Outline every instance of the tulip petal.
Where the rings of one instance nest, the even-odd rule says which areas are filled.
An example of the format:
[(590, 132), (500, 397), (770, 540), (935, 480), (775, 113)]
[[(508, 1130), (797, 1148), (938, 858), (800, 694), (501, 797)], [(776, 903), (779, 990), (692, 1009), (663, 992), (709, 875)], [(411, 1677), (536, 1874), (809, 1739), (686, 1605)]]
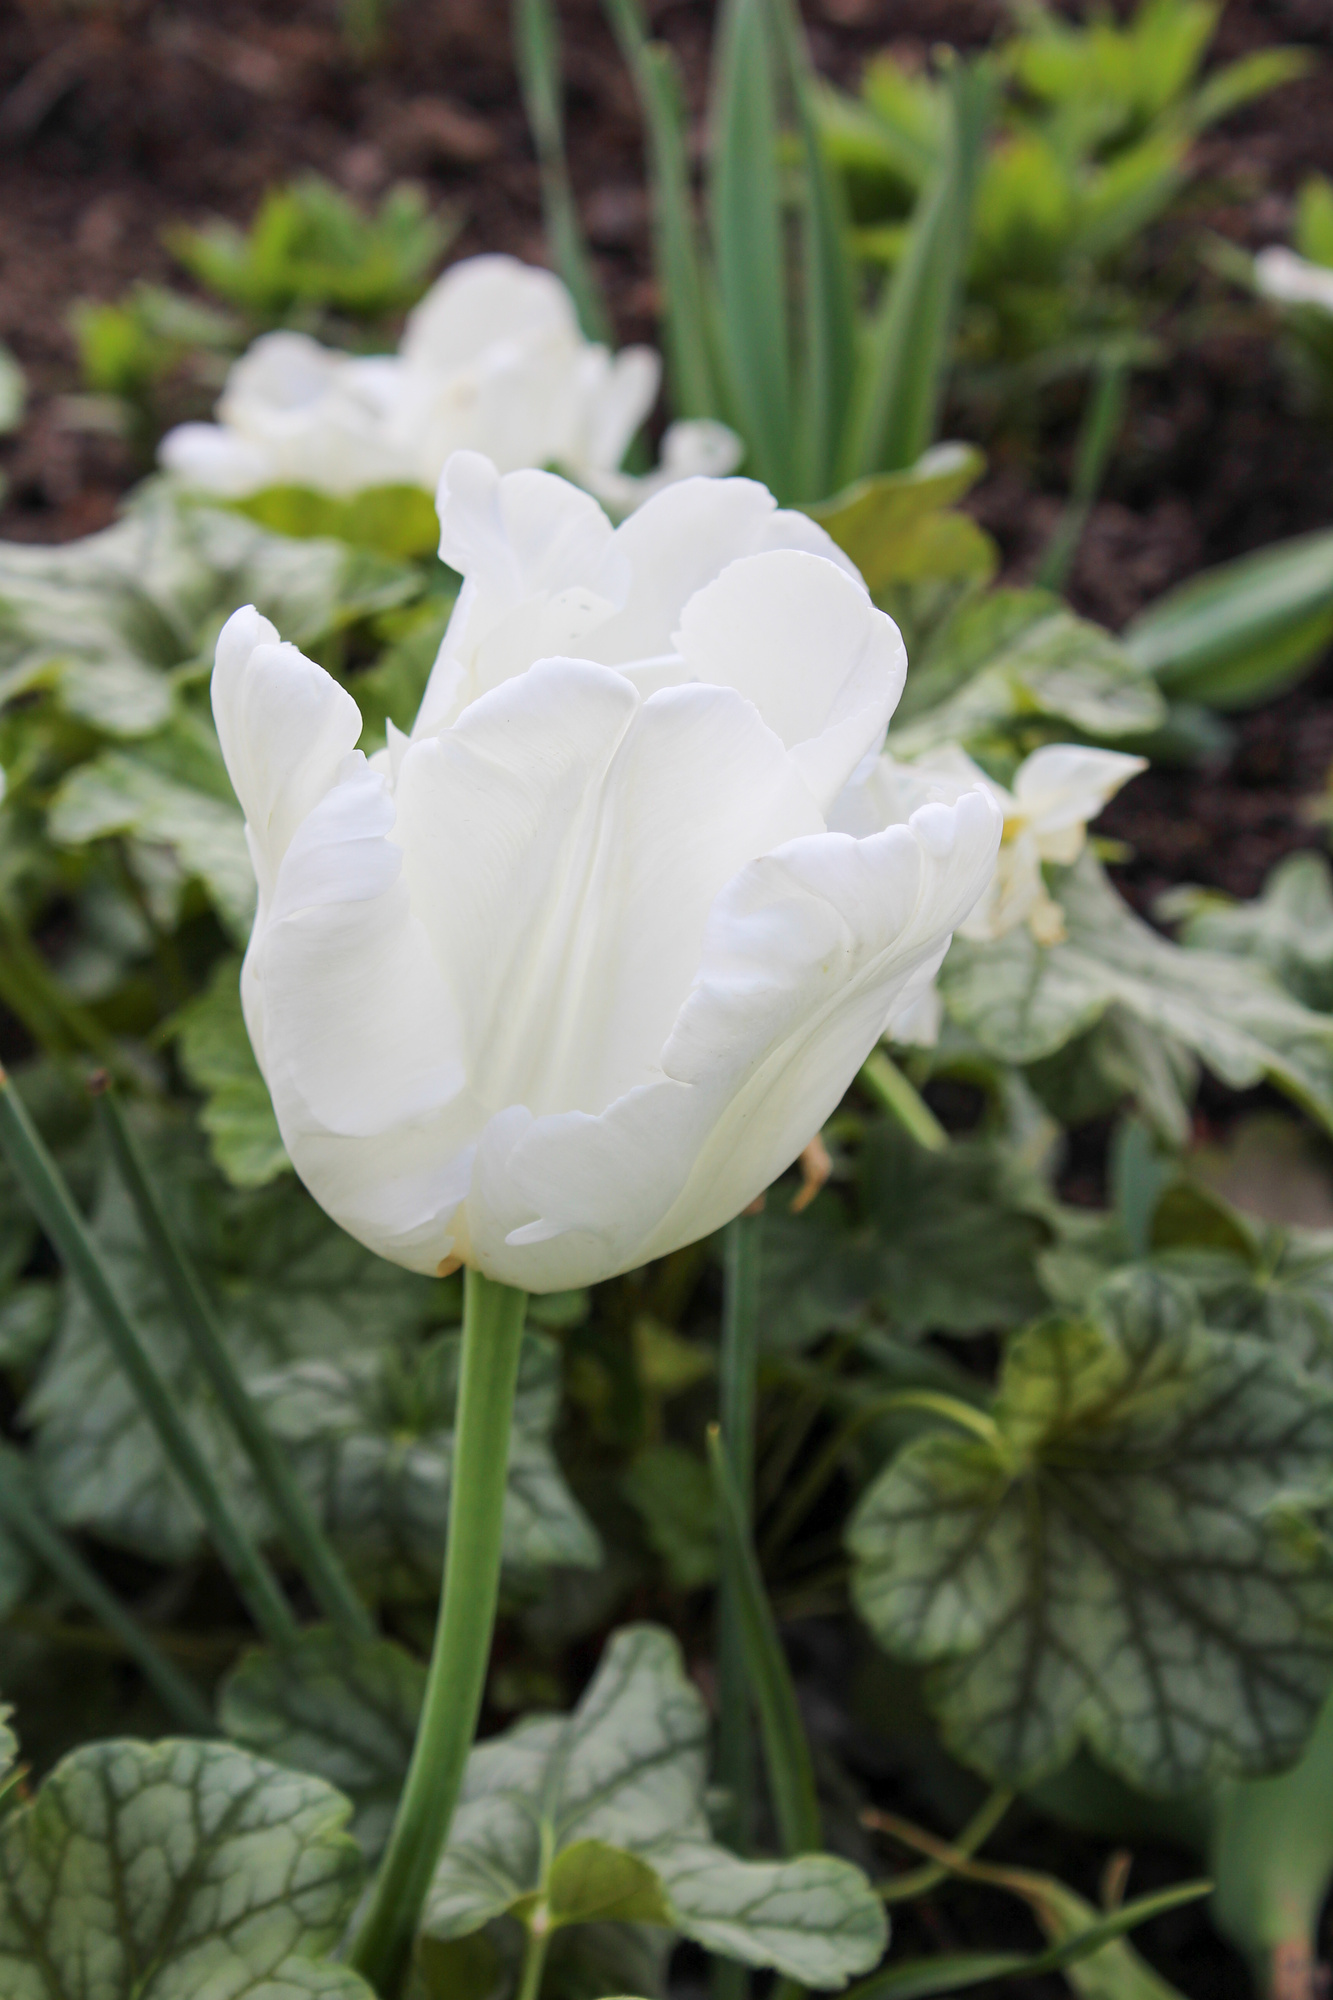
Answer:
[(954, 925), (964, 917), (990, 874), (1000, 833), (1000, 814), (985, 793), (971, 793), (951, 807), (928, 805), (908, 823), (860, 842), (833, 833), (799, 839), (747, 866), (719, 895), (710, 916), (699, 976), (665, 1047), (662, 1080), (632, 1090), (597, 1117), (575, 1111), (506, 1125), (482, 1135), (468, 1207), (473, 1255), (490, 1275), (537, 1291), (577, 1284), (652, 1259), (717, 1228), (787, 1167), (834, 1108), (898, 1001), (942, 961)]
[(587, 628), (605, 621), (624, 587), (623, 564), (612, 550), (613, 530), (597, 501), (555, 475), (530, 470), (500, 476), (491, 461), (474, 452), (455, 452), (444, 469), (437, 496), (441, 558), (466, 577), (442, 644), (412, 733), (416, 739), (450, 725), (472, 700), (530, 666), (535, 657), (558, 657), (573, 651)]
[(398, 784), (398, 826), (413, 907), (427, 926), (458, 1009), (473, 1087), (496, 1108), (517, 1101), (540, 1113), (577, 1107), (595, 1112), (655, 1071), (662, 1046), (694, 976), (713, 899), (739, 868), (774, 846), (823, 826), (795, 763), (749, 704), (729, 689), (676, 687), (642, 702), (625, 676), (588, 662), (543, 661), (475, 702), (447, 734), (415, 743), (403, 759)]
[(682, 479), (654, 495), (615, 531), (615, 545), (629, 581), (621, 610), (598, 629), (589, 656), (615, 667), (672, 653), (675, 632), (690, 599), (736, 558), (775, 549), (797, 549), (826, 557), (855, 578), (858, 572), (824, 530), (802, 513), (779, 509), (767, 489), (753, 480), (702, 478)]
[(898, 628), (845, 572), (819, 556), (784, 550), (746, 557), (731, 564), (686, 606), (674, 643), (684, 666), (682, 677), (734, 688), (750, 700), (793, 755), (825, 811), (867, 752), (878, 746), (902, 690), (908, 661)]
[(231, 615), (218, 638), (211, 691), (214, 716), (227, 769), (245, 816), (262, 897), (271, 894), (279, 865), (297, 827), (333, 783), (344, 760), (355, 748), (363, 722), (357, 704), (325, 671), (304, 657), (294, 645), (281, 643), (276, 629), (250, 605)]
[(393, 840), (394, 803), (383, 777), (358, 758), (300, 825), (283, 859), (268, 923), (257, 932), (247, 962), (248, 1001), (263, 1019), (263, 1064), (285, 1143), (296, 1167), (340, 1225), (382, 1254), (409, 1263), (418, 1238), (428, 1243), (417, 1268), (433, 1269), (447, 1250), (448, 1219), (468, 1188), (473, 1143), (486, 1118), (468, 1093), (451, 1002), (422, 924), (411, 914), (400, 849)]

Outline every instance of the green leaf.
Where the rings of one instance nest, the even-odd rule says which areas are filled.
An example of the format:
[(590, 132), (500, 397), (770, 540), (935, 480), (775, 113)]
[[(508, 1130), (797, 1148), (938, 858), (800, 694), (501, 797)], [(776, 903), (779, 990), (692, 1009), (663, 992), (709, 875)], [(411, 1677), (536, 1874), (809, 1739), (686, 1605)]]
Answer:
[(894, 1123), (885, 1119), (867, 1134), (857, 1168), (859, 1210), (873, 1230), (878, 1264), (875, 1291), (893, 1331), (908, 1338), (926, 1331), (965, 1335), (1018, 1324), (1042, 1308), (1043, 1298), (1036, 1276), (1036, 1259), (1049, 1238), (1045, 1226), (1025, 1211), (1019, 1192), (1008, 1185), (1009, 1170), (1000, 1150), (983, 1141), (954, 1141), (945, 1152), (925, 1153)]
[(165, 776), (146, 760), (130, 752), (108, 751), (75, 769), (54, 793), (48, 817), (49, 836), (59, 845), (75, 847), (118, 834), (173, 851), (185, 873), (203, 883), (229, 935), (238, 944), (246, 943), (255, 911), (255, 884), (240, 809)]
[(422, 190), (403, 182), (387, 190), (375, 215), (365, 215), (341, 190), (319, 175), (309, 174), (266, 193), (249, 231), (220, 220), (198, 229), (176, 226), (165, 237), (173, 256), (207, 289), (248, 313), (261, 325), (278, 325), (298, 306), (327, 307), (370, 320), (408, 307), (419, 297), (457, 227), (452, 217), (430, 214)]
[[(169, 1218), (213, 1301), (242, 1372), (250, 1382), (287, 1362), (361, 1353), (418, 1333), (439, 1319), (449, 1295), (441, 1285), (394, 1268), (362, 1249), (328, 1220), (292, 1176), (257, 1193), (234, 1190), (219, 1179), (195, 1137), (174, 1120), (140, 1123), (140, 1137)], [(80, 1293), (68, 1290), (60, 1330), (24, 1412), (37, 1429), (37, 1457), (47, 1498), (56, 1517), (159, 1560), (183, 1561), (199, 1548), (199, 1523)], [(268, 1527), (245, 1461), (193, 1363), (122, 1183), (109, 1169), (102, 1174), (92, 1225), (102, 1255), (160, 1370), (173, 1385), (198, 1442), (225, 1481), (240, 1512), (258, 1532)]]
[(980, 476), (985, 467), (981, 452), (969, 445), (946, 443), (931, 448), (909, 469), (863, 479), (806, 511), (819, 521), (859, 569), (872, 595), (895, 583), (916, 581), (925, 576), (968, 576), (988, 580), (997, 564), (993, 543), (967, 516), (945, 512)]
[(990, 1952), (953, 1954), (895, 1965), (856, 1986), (848, 2000), (925, 2000), (925, 1996), (958, 1993), (973, 1986), (1012, 1977), (1066, 1971), (1070, 1985), (1087, 2000), (1183, 2000), (1176, 1990), (1163, 1982), (1123, 1939), (1124, 1932), (1183, 1904), (1199, 1900), (1211, 1886), (1205, 1882), (1191, 1882), (1138, 1899), (1111, 1912), (1099, 1912), (1054, 1877), (1008, 1870), (1003, 1885), (1023, 1894), (1052, 1944), (1041, 1954)]
[[(890, 730), (889, 748), (904, 761), (948, 742), (986, 746), (991, 737), (1008, 728), (1058, 724), (1086, 736), (1110, 738), (1147, 733), (1165, 721), (1166, 707), (1158, 688), (1109, 633), (1061, 608), (1034, 615), (1049, 600), (1025, 593), (996, 593), (998, 604), (985, 599), (959, 615), (949, 634), (940, 634), (927, 656), (930, 686), (913, 695), (902, 724)], [(995, 651), (978, 659), (978, 651), (993, 637)], [(939, 698), (926, 707), (928, 691)]]
[(280, 1654), (264, 1648), (248, 1652), (224, 1682), (219, 1695), (219, 1718), (226, 1733), (247, 1748), (278, 1763), (323, 1778), (353, 1802), (351, 1830), (372, 1866), (383, 1852), (411, 1755), (425, 1687), (425, 1668), (390, 1639), (353, 1642), (327, 1626), (304, 1630), (296, 1646)]
[(1333, 1128), (1333, 1022), (1302, 1007), (1250, 961), (1175, 947), (1140, 921), (1118, 895), (1091, 854), (1087, 852), (1073, 868), (1049, 870), (1050, 890), (1065, 914), (1067, 941), (1051, 946), (1038, 945), (1024, 926), (989, 944), (956, 939), (940, 973), (940, 989), (947, 1012), (992, 1054), (1023, 1065), (1050, 1055), (1092, 1026), (1116, 1003), (1148, 1027), (1186, 1045), (1231, 1089), (1246, 1089), (1268, 1077)]
[(716, 1504), (707, 1467), (697, 1455), (676, 1444), (666, 1443), (647, 1447), (638, 1453), (620, 1479), (621, 1490), (640, 1516), (650, 1545), (665, 1563), (670, 1581), (677, 1589), (689, 1591), (716, 1581), (719, 1559)]
[(848, 221), (840, 187), (824, 151), (818, 120), (816, 78), (801, 17), (793, 0), (771, 0), (771, 16), (793, 106), (800, 165), (798, 179), (802, 242), (800, 293), (804, 312), (805, 356), (801, 389), (804, 459), (802, 484), (805, 492), (817, 497), (828, 492), (839, 461), (857, 361), (856, 272), (848, 241)]
[(648, 1863), (622, 1849), (595, 1839), (581, 1839), (562, 1849), (553, 1860), (547, 1879), (546, 1901), (553, 1925), (580, 1924), (601, 1921), (636, 1922), (670, 1926), (673, 1918), (657, 1875)]
[(746, 444), (748, 468), (783, 500), (792, 497), (795, 447), (783, 230), (783, 204), (778, 165), (780, 117), (777, 95), (776, 56), (765, 0), (724, 0), (715, 34), (715, 69), (712, 92), (709, 197), (722, 342), (737, 426)]
[(231, 1184), (245, 1188), (263, 1187), (290, 1168), (268, 1092), (251, 1047), (240, 1004), (238, 957), (228, 956), (219, 960), (203, 993), (175, 1016), (173, 1026), (183, 1070), (190, 1084), (206, 1096), (200, 1122), (208, 1136), (214, 1160)]
[(1180, 921), (1179, 940), (1184, 946), (1260, 961), (1305, 1007), (1333, 1013), (1333, 877), (1326, 857), (1313, 851), (1289, 855), (1268, 874), (1259, 898), (1243, 904), (1214, 891), (1181, 886), (1159, 898), (1154, 913), (1164, 921)]
[(1314, 1733), (1296, 1765), (1275, 1777), (1225, 1785), (1214, 1801), (1209, 1860), (1217, 1883), (1211, 1912), (1218, 1929), (1247, 1956), (1258, 1982), (1267, 1985), (1283, 1948), (1298, 1963), (1302, 1947), (1311, 1964), (1317, 1957), (1317, 1927), (1333, 1874), (1333, 1820), (1327, 1807), (1333, 1791), (1333, 1703), (1326, 1704)]
[(551, 0), (515, 0), (513, 11), (514, 53), (527, 116), (540, 168), (543, 216), (556, 267), (575, 303), (582, 329), (588, 340), (605, 342), (611, 338), (611, 326), (600, 284), (588, 250), (570, 180), (566, 150), (558, 20)]
[(842, 476), (850, 478), (903, 469), (917, 461), (934, 439), (947, 368), (950, 360), (963, 270), (971, 237), (973, 205), (993, 105), (994, 81), (986, 64), (959, 62), (950, 84), (947, 132), (939, 163), (917, 206), (902, 257), (871, 327), (863, 355), (850, 421)]
[(708, 1948), (748, 1964), (772, 1966), (807, 1985), (832, 1988), (876, 1961), (884, 1946), (883, 1908), (857, 1869), (825, 1855), (779, 1863), (741, 1861), (711, 1841), (704, 1804), (708, 1726), (701, 1698), (684, 1673), (677, 1644), (667, 1633), (642, 1625), (615, 1633), (592, 1682), (572, 1715), (529, 1719), (473, 1750), (459, 1808), (427, 1902), (425, 1930), (435, 1938), (463, 1938), (509, 1912), (526, 1919), (541, 1904), (551, 1917), (552, 1876), (566, 1854), (591, 1842), (638, 1860), (644, 1871), (633, 1876), (636, 1912), (645, 1909), (652, 1877), (666, 1923)]
[(233, 504), (240, 513), (276, 534), (301, 539), (328, 537), (396, 560), (435, 554), (440, 532), (432, 496), (421, 488), (402, 484), (365, 488), (346, 498), (295, 485), (267, 487)]
[(359, 1853), (344, 1829), (348, 1806), (331, 1788), (223, 1745), (191, 1741), (146, 1744), (117, 1740), (81, 1748), (58, 1765), (33, 1803), (12, 1811), (0, 1825), (0, 1984), (9, 2000), (173, 2000), (198, 2000), (206, 1992), (223, 2000), (371, 2000), (370, 1991), (354, 1972), (327, 1959), (352, 1911), (360, 1884)]
[(909, 1443), (866, 1495), (849, 1530), (857, 1606), (888, 1650), (931, 1666), (927, 1689), (950, 1749), (1001, 1783), (1018, 1787), (1058, 1770), (1084, 1740), (1099, 1760), (1149, 1792), (1182, 1791), (1227, 1772), (1258, 1774), (1291, 1759), (1309, 1731), (1333, 1670), (1333, 1634), (1323, 1622), (1333, 1561), (1291, 1499), (1324, 1485), (1333, 1437), (1333, 1399), (1262, 1342), (1205, 1330), (1187, 1289), (1149, 1272), (1114, 1279), (1095, 1295), (1088, 1319), (1043, 1321), (1010, 1343), (994, 1411), (995, 1439), (932, 1434)]
[(1123, 641), (1131, 656), (1173, 697), (1230, 709), (1267, 699), (1296, 677), (1320, 655), (1333, 631), (1333, 532), (1323, 531), (1279, 543), (1206, 572), (1163, 596), (1130, 622)]
[[(460, 1340), (451, 1333), (415, 1353), (391, 1348), (277, 1369), (254, 1385), (272, 1429), (287, 1443), (328, 1531), (342, 1543), (369, 1589), (382, 1596), (435, 1594), (443, 1559), (452, 1463)], [(596, 1568), (603, 1558), (598, 1537), (567, 1486), (550, 1445), (561, 1397), (559, 1352), (549, 1340), (530, 1334), (524, 1342), (512, 1429), (504, 1517), (504, 1558), (518, 1573), (556, 1565)]]
[(1212, 72), (1193, 96), (1187, 108), (1189, 124), (1193, 130), (1200, 131), (1244, 105), (1286, 83), (1308, 74), (1316, 61), (1313, 51), (1292, 47), (1271, 47), (1257, 50)]

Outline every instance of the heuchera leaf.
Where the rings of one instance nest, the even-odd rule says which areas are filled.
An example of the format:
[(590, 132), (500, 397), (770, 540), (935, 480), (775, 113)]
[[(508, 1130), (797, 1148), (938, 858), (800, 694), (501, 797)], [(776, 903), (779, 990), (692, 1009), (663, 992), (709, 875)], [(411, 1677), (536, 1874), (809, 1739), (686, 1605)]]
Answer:
[(1262, 1341), (1205, 1329), (1189, 1291), (1161, 1275), (1139, 1269), (1104, 1285), (1085, 1320), (1048, 1319), (1015, 1338), (1007, 1353), (994, 1412), (995, 1438), (929, 1434), (906, 1447), (866, 1495), (849, 1531), (857, 1605), (888, 1650), (932, 1666), (927, 1688), (951, 1748), (1003, 1784), (1018, 1786), (1060, 1769), (1084, 1739), (1100, 1760), (1149, 1792), (1184, 1790), (1225, 1772), (1261, 1773), (1290, 1760), (1306, 1737), (1333, 1673), (1333, 1628), (1326, 1622), (1331, 1556), (1290, 1496), (1325, 1486), (1333, 1433), (1333, 1398)]
[(213, 1159), (232, 1184), (241, 1187), (262, 1187), (290, 1169), (269, 1094), (254, 1055), (242, 1015), (239, 987), (240, 959), (229, 955), (218, 962), (204, 992), (174, 1018), (182, 1066), (190, 1083), (206, 1095), (200, 1122), (208, 1136)]
[(956, 939), (939, 976), (947, 1012), (992, 1054), (1021, 1065), (1047, 1057), (1092, 1026), (1115, 1002), (1152, 1028), (1188, 1046), (1226, 1085), (1243, 1090), (1268, 1077), (1333, 1128), (1333, 1021), (1300, 1006), (1260, 966), (1218, 953), (1185, 951), (1153, 932), (1121, 899), (1090, 852), (1071, 868), (1049, 870), (1050, 889), (1064, 912), (1068, 938), (1058, 945), (1040, 946), (1023, 926), (988, 944)]
[(377, 1861), (386, 1843), (412, 1750), (425, 1687), (425, 1669), (418, 1660), (388, 1638), (354, 1642), (327, 1626), (305, 1630), (296, 1645), (281, 1654), (261, 1647), (248, 1652), (224, 1683), (219, 1698), (219, 1718), (229, 1737), (278, 1763), (325, 1779), (353, 1802), (351, 1829), (370, 1863)]
[(0, 1988), (8, 2000), (201, 2000), (315, 2000), (371, 2000), (370, 1990), (353, 1971), (327, 1961), (357, 1900), (362, 1865), (355, 1844), (343, 1829), (349, 1807), (330, 1787), (223, 1745), (193, 1741), (147, 1744), (119, 1740), (82, 1747), (57, 1766), (34, 1802), (12, 1811), (0, 1826)]
[(664, 1631), (641, 1625), (614, 1634), (596, 1676), (572, 1715), (532, 1718), (474, 1749), (450, 1839), (428, 1899), (425, 1929), (434, 1939), (464, 1938), (507, 1913), (529, 1921), (539, 1905), (547, 1923), (583, 1921), (576, 1912), (667, 1924), (708, 1948), (752, 1965), (771, 1966), (806, 1985), (833, 1988), (877, 1962), (887, 1935), (882, 1905), (858, 1870), (834, 1857), (814, 1855), (779, 1863), (742, 1861), (712, 1841), (704, 1805), (708, 1726), (702, 1700), (684, 1673), (677, 1643)]
[(1182, 886), (1166, 893), (1155, 905), (1154, 914), (1167, 921), (1184, 918), (1178, 937), (1183, 946), (1260, 960), (1304, 1005), (1323, 1012), (1333, 1011), (1333, 878), (1326, 857), (1312, 852), (1289, 855), (1267, 877), (1261, 895), (1250, 902), (1237, 902), (1216, 892)]
[[(295, 1464), (324, 1520), (374, 1595), (431, 1595), (438, 1586), (447, 1523), (460, 1341), (447, 1334), (410, 1356), (391, 1349), (293, 1365), (254, 1383), (270, 1424), (292, 1450)], [(564, 1481), (550, 1443), (558, 1413), (560, 1388), (559, 1352), (544, 1338), (530, 1334), (524, 1343), (511, 1435), (504, 1519), (504, 1558), (512, 1570), (528, 1571), (552, 1564), (596, 1568), (602, 1560), (600, 1539)]]

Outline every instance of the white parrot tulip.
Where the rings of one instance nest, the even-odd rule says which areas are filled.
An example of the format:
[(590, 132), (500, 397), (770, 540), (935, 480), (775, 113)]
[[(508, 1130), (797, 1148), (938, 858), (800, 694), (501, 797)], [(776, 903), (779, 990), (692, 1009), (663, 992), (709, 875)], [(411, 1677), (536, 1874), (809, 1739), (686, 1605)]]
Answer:
[(483, 255), (451, 266), (410, 314), (398, 354), (360, 357), (328, 349), (302, 333), (278, 332), (262, 336), (231, 369), (213, 424), (189, 423), (168, 432), (158, 451), (165, 469), (197, 488), (237, 499), (274, 484), (297, 484), (341, 497), (382, 484), (416, 484), (433, 493), (446, 460), (460, 448), (484, 452), (504, 471), (555, 464), (625, 512), (666, 481), (696, 472), (728, 472), (738, 463), (740, 443), (724, 425), (696, 422), (670, 427), (658, 471), (639, 481), (617, 469), (656, 398), (660, 378), (660, 358), (649, 347), (629, 347), (616, 354), (583, 338), (569, 291), (554, 274), (503, 255)]
[(901, 637), (822, 530), (749, 481), (696, 480), (666, 489), (615, 530), (592, 498), (546, 472), (507, 475), (470, 453), (451, 460), (440, 489), (441, 553), (466, 579), (414, 728), (369, 762), (355, 749), (362, 721), (353, 698), (249, 608), (234, 614), (219, 639), (212, 695), (223, 751), (247, 820), (260, 900), (241, 985), (247, 1023), (297, 1173), (333, 1218), (377, 1253), (424, 1273), (465, 1262), (510, 1285), (540, 1291), (585, 1284), (657, 1257), (722, 1225), (790, 1164), (835, 1107), (906, 987), (930, 975), (990, 878), (1002, 818), (985, 786), (861, 839), (827, 829), (828, 807), (883, 732), (904, 680)]

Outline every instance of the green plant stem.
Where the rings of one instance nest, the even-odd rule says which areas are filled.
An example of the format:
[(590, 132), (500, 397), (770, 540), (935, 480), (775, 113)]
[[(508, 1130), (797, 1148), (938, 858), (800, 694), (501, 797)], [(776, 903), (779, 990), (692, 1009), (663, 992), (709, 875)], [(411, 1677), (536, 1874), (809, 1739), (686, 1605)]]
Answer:
[(27, 1490), (26, 1469), (19, 1454), (9, 1447), (0, 1447), (0, 1514), (9, 1528), (65, 1587), (118, 1640), (177, 1723), (191, 1733), (209, 1736), (217, 1733), (209, 1708), (192, 1684), (162, 1654), (147, 1633), (112, 1594), (73, 1546), (45, 1517)]
[(1099, 368), (1082, 419), (1069, 498), (1036, 572), (1035, 583), (1050, 590), (1062, 590), (1078, 551), (1093, 502), (1100, 488), (1124, 418), (1127, 370), (1123, 362), (1116, 361)]
[[(964, 1859), (971, 1859), (997, 1828), (1013, 1801), (1014, 1793), (997, 1789), (983, 1803), (952, 1845), (952, 1853)], [(934, 1861), (895, 1876), (879, 1886), (879, 1895), (889, 1904), (920, 1898), (949, 1878), (951, 1870), (943, 1861)]]
[(760, 1720), (769, 1790), (782, 1849), (789, 1855), (819, 1851), (824, 1843), (813, 1769), (793, 1684), (753, 1547), (738, 1486), (717, 1425), (708, 1432), (708, 1453), (718, 1500), (724, 1565), (733, 1573), (744, 1666)]
[(186, 1487), (259, 1628), (274, 1646), (288, 1647), (298, 1635), (298, 1625), (274, 1573), (248, 1533), (233, 1514), (227, 1498), (181, 1416), (175, 1396), (150, 1357), (140, 1333), (115, 1292), (98, 1249), (59, 1170), (5, 1074), (0, 1069), (0, 1142), (34, 1211), (68, 1271), (83, 1290), (172, 1465)]
[(99, 1120), (196, 1359), (207, 1376), (272, 1509), (290, 1553), (325, 1615), (348, 1639), (361, 1640), (375, 1636), (373, 1620), (352, 1585), (286, 1458), (241, 1378), (211, 1304), (153, 1188), (142, 1154), (115, 1095), (102, 1089), (96, 1096)]
[[(762, 1215), (739, 1215), (728, 1225), (724, 1238), (724, 1293), (719, 1362), (719, 1418), (721, 1442), (731, 1468), (740, 1507), (748, 1530), (753, 1508), (757, 1390), (758, 1301)], [(719, 1836), (741, 1855), (749, 1851), (753, 1833), (754, 1737), (740, 1608), (741, 1579), (724, 1543), (717, 1600), (717, 1737), (716, 1780), (727, 1801), (718, 1821)], [(745, 1967), (717, 1956), (712, 1967), (713, 2000), (740, 2000), (750, 1985)]]
[(534, 1922), (528, 1925), (520, 1980), (515, 2000), (538, 2000), (541, 1983), (551, 1936), (550, 1924)]
[(88, 1010), (64, 992), (41, 953), (6, 913), (0, 911), (0, 946), (4, 956), (0, 966), (0, 996), (45, 1052), (58, 1061), (66, 1060), (70, 1051), (86, 1050), (115, 1075), (141, 1081), (105, 1029)]
[[(758, 1292), (762, 1216), (742, 1214), (727, 1227), (724, 1244), (724, 1297), (719, 1364), (719, 1421), (722, 1444), (731, 1470), (746, 1531), (752, 1526), (757, 1388)], [(747, 1675), (739, 1605), (741, 1578), (724, 1551), (718, 1598), (718, 1736), (717, 1781), (729, 1799), (720, 1834), (737, 1852), (747, 1852), (752, 1835), (753, 1742), (751, 1692)]]
[(948, 1134), (915, 1088), (882, 1047), (877, 1047), (864, 1062), (858, 1076), (858, 1083), (879, 1108), (895, 1118), (918, 1144), (930, 1151), (942, 1151), (949, 1145)]
[[(764, 1557), (771, 1562), (815, 1504), (834, 1474), (847, 1450), (861, 1433), (885, 1416), (912, 1409), (931, 1411), (967, 1428), (979, 1428), (961, 1418), (958, 1412), (967, 1407), (957, 1399), (926, 1390), (902, 1390), (875, 1397), (851, 1412), (806, 1471), (798, 1486), (788, 1495), (764, 1538)], [(978, 1410), (987, 1442), (993, 1441), (994, 1426), (991, 1420)]]
[(364, 1919), (352, 1947), (351, 1962), (385, 2000), (397, 2000), (422, 1908), (449, 1830), (481, 1708), (498, 1598), (509, 1439), (527, 1295), (467, 1270), (462, 1355), (442, 1599), (420, 1725), (389, 1845)]

